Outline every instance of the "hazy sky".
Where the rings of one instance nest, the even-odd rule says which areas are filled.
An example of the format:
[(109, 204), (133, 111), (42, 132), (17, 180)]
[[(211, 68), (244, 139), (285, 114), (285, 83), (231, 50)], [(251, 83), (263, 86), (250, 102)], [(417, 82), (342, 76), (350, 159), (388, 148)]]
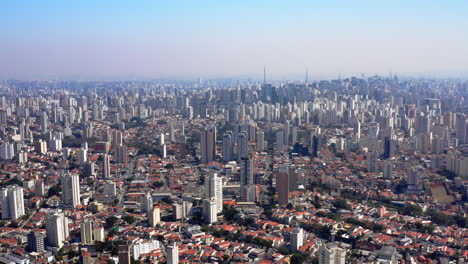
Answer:
[(229, 77), (248, 76), (256, 78), (262, 76), (264, 64), (270, 78), (303, 78), (306, 66), (312, 78), (336, 77), (340, 71), (343, 75), (359, 73), (371, 74), (376, 73), (386, 74), (392, 72), (404, 74), (415, 73), (459, 76), (468, 74), (468, 0), (367, 0), (322, 0), (318, 1), (272, 0), (259, 1), (253, 0), (189, 0), (185, 1), (171, 0), (126, 0), (55, 0), (4, 0), (0, 4), (0, 78), (42, 79), (49, 78), (160, 78)]

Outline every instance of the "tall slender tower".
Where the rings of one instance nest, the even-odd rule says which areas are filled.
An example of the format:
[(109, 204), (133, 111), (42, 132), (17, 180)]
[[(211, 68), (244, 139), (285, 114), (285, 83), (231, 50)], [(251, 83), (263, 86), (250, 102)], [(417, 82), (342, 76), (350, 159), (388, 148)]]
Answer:
[(108, 154), (104, 154), (103, 159), (103, 177), (106, 178), (110, 178), (110, 161), (109, 156)]
[(225, 161), (225, 162), (233, 160), (233, 144), (232, 131), (227, 131), (223, 136), (223, 161)]
[(62, 202), (65, 206), (69, 207), (73, 207), (73, 208), (79, 205), (80, 205), (80, 191), (79, 176), (76, 174), (65, 174), (62, 178)]
[(241, 200), (243, 201), (247, 201), (248, 199), (247, 198), (248, 188), (254, 184), (254, 176), (253, 159), (248, 156), (244, 156), (246, 157), (242, 157), (240, 165), (241, 169), (240, 174), (240, 182), (241, 188), (240, 192)]
[(210, 125), (202, 132), (201, 137), (201, 162), (205, 164), (215, 160), (216, 154), (216, 128), (214, 125)]
[(289, 200), (289, 173), (287, 165), (283, 164), (278, 168), (277, 182), (276, 184), (278, 192), (278, 202), (281, 206), (285, 206), (288, 204)]
[(214, 198), (216, 203), (217, 209), (218, 214), (222, 211), (223, 207), (223, 189), (222, 178), (217, 175), (217, 173), (213, 172), (208, 178), (205, 182), (205, 186), (206, 196), (207, 199)]
[(93, 235), (93, 224), (91, 220), (89, 219), (85, 219), (81, 225), (81, 229), (80, 233), (81, 237), (81, 242), (84, 244), (91, 244), (94, 242)]

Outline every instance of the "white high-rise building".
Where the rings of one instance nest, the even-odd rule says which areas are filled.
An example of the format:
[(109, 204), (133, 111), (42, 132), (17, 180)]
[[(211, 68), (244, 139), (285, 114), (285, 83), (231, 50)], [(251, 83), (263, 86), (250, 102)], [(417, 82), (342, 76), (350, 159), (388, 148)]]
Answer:
[(319, 250), (319, 264), (345, 264), (346, 250), (343, 248), (334, 243), (328, 243), (322, 245)]
[(204, 164), (208, 163), (215, 160), (216, 156), (216, 127), (213, 125), (207, 127), (205, 131), (202, 132), (201, 137), (201, 162)]
[(207, 199), (214, 198), (216, 202), (217, 206), (217, 212), (219, 213), (222, 211), (223, 207), (223, 186), (222, 177), (217, 176), (217, 173), (213, 172), (205, 181), (205, 196)]
[(146, 213), (150, 212), (153, 208), (153, 199), (151, 194), (150, 193), (146, 193), (141, 199), (141, 211), (142, 213)]
[(65, 174), (62, 178), (62, 201), (65, 206), (69, 207), (73, 207), (73, 208), (81, 204), (80, 201), (80, 189), (79, 176), (76, 174)]
[(93, 233), (94, 239), (95, 241), (104, 242), (105, 240), (104, 228), (101, 226), (99, 226), (94, 228)]
[(171, 245), (166, 248), (166, 252), (167, 264), (178, 264), (179, 262), (179, 256), (178, 247), (176, 243), (174, 242), (175, 243)]
[(298, 250), (303, 244), (304, 238), (304, 232), (302, 228), (295, 228), (292, 233), (291, 240), (291, 245), (294, 250)]
[(138, 260), (140, 256), (140, 255), (145, 254), (152, 252), (152, 251), (160, 248), (160, 241), (156, 240), (145, 241), (141, 239), (137, 240), (139, 241), (134, 242), (133, 246), (132, 244), (133, 258), (134, 260)]
[(160, 209), (158, 208), (154, 208), (148, 212), (148, 219), (150, 226), (154, 227), (155, 226), (160, 222)]
[(91, 220), (89, 219), (85, 219), (81, 225), (80, 236), (81, 234), (81, 240), (82, 244), (91, 244), (94, 242), (93, 235), (93, 224)]
[(65, 217), (63, 213), (55, 213), (53, 214), (47, 215), (45, 223), (46, 225), (47, 245), (60, 248), (62, 247), (68, 236), (68, 218)]
[(15, 185), (11, 186), (5, 187), (0, 190), (0, 198), (2, 213), (2, 219), (15, 219), (19, 218), (25, 214), (24, 206), (23, 193), (23, 188)]
[(203, 209), (203, 217), (206, 223), (211, 224), (215, 222), (217, 222), (217, 204), (215, 199), (214, 197), (210, 199), (204, 199), (202, 203)]

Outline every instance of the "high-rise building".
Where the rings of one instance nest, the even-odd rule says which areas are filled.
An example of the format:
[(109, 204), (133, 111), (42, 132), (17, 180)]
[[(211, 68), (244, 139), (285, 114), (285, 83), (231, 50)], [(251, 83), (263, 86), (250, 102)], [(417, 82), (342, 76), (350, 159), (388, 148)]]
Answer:
[(216, 127), (213, 125), (209, 125), (201, 134), (201, 163), (206, 164), (215, 160), (216, 156)]
[(319, 250), (319, 264), (345, 264), (346, 250), (343, 248), (334, 243), (328, 243), (322, 245)]
[(81, 148), (80, 149), (78, 153), (78, 156), (79, 164), (82, 165), (86, 163), (87, 159), (87, 149)]
[(173, 244), (167, 247), (166, 248), (166, 254), (167, 264), (178, 264), (179, 262), (179, 252), (177, 244), (174, 242)]
[(260, 130), (256, 132), (256, 150), (260, 152), (264, 151), (265, 149), (265, 143), (264, 132)]
[(130, 246), (128, 245), (119, 245), (118, 248), (118, 254), (119, 264), (130, 264), (131, 262), (131, 258), (130, 260), (131, 254)]
[(209, 175), (205, 181), (205, 197), (208, 199), (214, 198), (216, 202), (217, 206), (217, 212), (219, 213), (222, 211), (223, 207), (223, 184), (222, 177), (219, 177), (217, 173), (216, 172), (212, 172), (210, 176)]
[(148, 219), (150, 226), (154, 227), (155, 226), (160, 222), (160, 209), (158, 208), (154, 208), (148, 212)]
[(202, 203), (203, 211), (203, 219), (204, 219), (206, 223), (211, 224), (215, 222), (217, 222), (217, 214), (218, 212), (217, 207), (217, 203), (214, 197), (213, 197), (209, 199), (204, 199)]
[(47, 152), (47, 142), (41, 139), (34, 143), (34, 148), (35, 152), (42, 154), (46, 154)]
[(101, 226), (99, 226), (94, 228), (93, 233), (94, 240), (100, 242), (104, 242), (105, 240), (104, 228)]
[(153, 198), (151, 194), (150, 193), (146, 193), (141, 199), (141, 211), (142, 213), (146, 213), (150, 212), (153, 208)]
[(283, 152), (284, 150), (284, 135), (283, 131), (278, 131), (276, 134), (276, 143), (277, 151), (279, 152)]
[(106, 179), (110, 178), (110, 160), (108, 154), (104, 154), (103, 157), (102, 169), (103, 171), (103, 178), (107, 178)]
[(389, 159), (385, 161), (383, 175), (385, 179), (393, 179), (393, 161), (390, 159)]
[(45, 190), (44, 181), (42, 180), (37, 180), (35, 181), (35, 185), (34, 187), (36, 196), (44, 196), (45, 194)]
[(384, 142), (384, 152), (383, 157), (384, 159), (388, 159), (394, 154), (393, 151), (394, 153), (393, 147), (394, 149), (394, 144), (390, 137), (385, 137)]
[(19, 218), (25, 214), (23, 195), (23, 188), (15, 185), (11, 185), (3, 188), (0, 191), (0, 199), (1, 205), (2, 219), (15, 219)]
[(110, 182), (106, 182), (104, 185), (104, 195), (115, 197), (117, 193), (116, 183), (111, 181)]
[(41, 115), (40, 116), (40, 123), (41, 131), (43, 134), (47, 133), (48, 129), (48, 117), (46, 111), (42, 111)]
[(281, 164), (278, 170), (276, 185), (276, 187), (278, 191), (278, 203), (282, 206), (286, 206), (289, 202), (289, 170), (286, 164)]
[(175, 220), (179, 220), (187, 218), (193, 205), (191, 202), (185, 201), (181, 201), (183, 202), (176, 202), (173, 204), (172, 205), (173, 217)]
[(61, 248), (66, 240), (68, 236), (68, 220), (63, 213), (55, 212), (57, 213), (50, 214), (46, 216), (46, 222), (45, 220), (46, 228), (46, 241), (49, 246)]
[(378, 170), (378, 145), (377, 147), (378, 142), (377, 138), (373, 137), (369, 137), (371, 138), (368, 138), (368, 143), (367, 162), (367, 171), (370, 173), (376, 173)]
[(240, 197), (242, 201), (247, 201), (247, 191), (249, 187), (255, 184), (254, 179), (254, 163), (252, 157), (246, 156), (241, 159), (240, 166)]
[(304, 232), (302, 228), (295, 228), (292, 233), (291, 240), (291, 246), (294, 250), (298, 250), (303, 244), (304, 238)]
[(3, 160), (8, 160), (13, 159), (13, 158), (15, 155), (14, 143), (6, 142), (0, 146), (0, 158)]
[(242, 157), (244, 157), (248, 155), (248, 137), (246, 132), (244, 131), (243, 131), (239, 133), (237, 139), (237, 160), (240, 161)]
[(223, 136), (223, 161), (227, 162), (233, 160), (233, 148), (234, 150), (232, 135), (232, 131), (227, 131)]
[(115, 158), (115, 162), (121, 164), (126, 164), (127, 162), (127, 147), (124, 145), (122, 145), (115, 148), (115, 154), (114, 152)]
[(44, 251), (45, 249), (45, 239), (46, 235), (44, 233), (37, 231), (31, 231), (27, 236), (28, 247), (27, 248), (28, 252), (35, 252), (40, 253)]
[(73, 208), (79, 205), (80, 205), (80, 189), (79, 176), (76, 174), (72, 174), (66, 173), (62, 178), (62, 204), (68, 207), (73, 207)]
[(91, 244), (94, 242), (93, 235), (93, 224), (91, 220), (90, 219), (86, 219), (82, 222), (81, 227), (80, 233), (81, 237), (81, 243), (84, 244)]
[(312, 150), (313, 148), (312, 155), (314, 157), (318, 157), (319, 142), (318, 137), (319, 136), (313, 136), (312, 139)]

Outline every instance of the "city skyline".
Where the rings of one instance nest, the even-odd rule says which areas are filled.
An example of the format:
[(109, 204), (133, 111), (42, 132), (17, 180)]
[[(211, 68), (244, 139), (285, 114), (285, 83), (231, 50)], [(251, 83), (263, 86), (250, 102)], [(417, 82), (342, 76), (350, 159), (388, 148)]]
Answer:
[(263, 66), (267, 67), (267, 76), (274, 80), (304, 79), (306, 67), (311, 80), (336, 78), (339, 74), (343, 76), (384, 74), (395, 73), (400, 75), (442, 78), (448, 77), (463, 78), (468, 77), (468, 66), (463, 63), (468, 57), (468, 18), (464, 15), (468, 9), (468, 3), (461, 1), (410, 1), (377, 2), (373, 1), (296, 1), (285, 3), (274, 1), (262, 1), (227, 3), (220, 3), (213, 1), (168, 3), (161, 1), (145, 1), (134, 3), (101, 1), (97, 3), (84, 1), (74, 3), (55, 1), (16, 1), (3, 4), (0, 30), (4, 39), (0, 45), (0, 79), (49, 79), (102, 80), (181, 78), (263, 78)]

